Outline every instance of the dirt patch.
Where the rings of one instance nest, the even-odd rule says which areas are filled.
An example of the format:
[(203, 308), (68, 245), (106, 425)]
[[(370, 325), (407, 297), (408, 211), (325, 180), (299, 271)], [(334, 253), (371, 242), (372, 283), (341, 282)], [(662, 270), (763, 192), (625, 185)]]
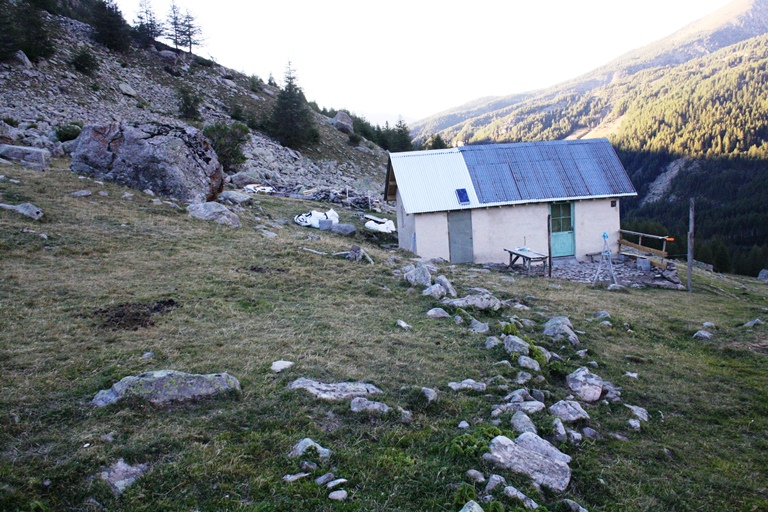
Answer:
[(759, 338), (751, 342), (735, 343), (729, 346), (740, 349), (745, 349), (764, 355), (768, 356), (768, 338)]
[(136, 330), (141, 327), (147, 327), (154, 324), (153, 317), (165, 313), (180, 306), (174, 299), (165, 299), (159, 301), (148, 303), (140, 303), (132, 302), (120, 304), (93, 311), (93, 315), (99, 322), (99, 327), (105, 328), (131, 330)]

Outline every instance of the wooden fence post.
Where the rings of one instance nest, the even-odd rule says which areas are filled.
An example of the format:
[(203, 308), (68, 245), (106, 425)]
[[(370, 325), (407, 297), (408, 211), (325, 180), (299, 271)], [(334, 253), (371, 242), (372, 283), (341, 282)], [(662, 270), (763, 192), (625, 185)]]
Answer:
[(692, 293), (692, 279), (694, 256), (694, 198), (690, 198), (689, 215), (688, 249), (687, 254), (687, 291)]

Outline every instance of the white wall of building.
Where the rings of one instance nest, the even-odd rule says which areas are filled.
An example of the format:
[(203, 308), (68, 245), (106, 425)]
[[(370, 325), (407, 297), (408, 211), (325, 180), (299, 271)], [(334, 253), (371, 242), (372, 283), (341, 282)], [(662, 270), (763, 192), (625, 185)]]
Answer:
[(472, 214), (473, 238), (475, 262), (480, 263), (509, 263), (509, 254), (503, 250), (521, 247), (527, 247), (534, 251), (546, 254), (548, 249), (547, 232), (548, 204), (528, 204), (523, 205), (473, 209)]
[(416, 243), (416, 252), (420, 257), (433, 258), (439, 257), (449, 261), (450, 257), (447, 212), (437, 212), (435, 213), (427, 213), (417, 214), (415, 221)]
[[(620, 201), (616, 199), (600, 199), (596, 200), (585, 200), (576, 202), (574, 206), (574, 215), (576, 250), (576, 258), (582, 261), (587, 259), (586, 254), (601, 252), (603, 247), (603, 233), (607, 232), (609, 236), (609, 247), (615, 255), (618, 250), (618, 243), (620, 224)], [(611, 206), (611, 201), (615, 201), (615, 206)]]

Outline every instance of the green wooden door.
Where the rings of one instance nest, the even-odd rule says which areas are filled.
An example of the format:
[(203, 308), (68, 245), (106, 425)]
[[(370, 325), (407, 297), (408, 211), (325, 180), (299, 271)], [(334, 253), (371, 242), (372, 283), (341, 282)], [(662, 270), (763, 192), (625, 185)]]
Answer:
[(552, 257), (574, 256), (575, 252), (575, 242), (573, 216), (573, 203), (568, 202), (566, 203), (554, 203), (550, 205), (551, 223), (551, 245)]

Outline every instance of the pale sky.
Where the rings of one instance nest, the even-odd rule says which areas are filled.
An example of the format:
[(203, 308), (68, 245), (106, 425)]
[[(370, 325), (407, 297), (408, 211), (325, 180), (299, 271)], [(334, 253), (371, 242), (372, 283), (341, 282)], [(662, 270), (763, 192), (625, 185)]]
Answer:
[[(339, 0), (274, 0), (245, 2), (232, 0), (176, 0), (182, 10), (189, 9), (203, 29), (204, 45), (193, 50), (200, 56), (211, 57), (220, 64), (266, 80), (271, 72), (280, 84), (289, 60), (308, 99), (328, 108), (347, 109), (378, 124), (402, 116), (407, 121), (416, 120), (481, 97), (506, 95), (554, 85), (592, 70), (633, 49), (658, 40), (729, 3), (725, 0), (481, 0), (470, 2), (419, 0), (389, 0), (378, 2)], [(134, 22), (139, 0), (116, 0), (127, 21)], [(157, 16), (164, 20), (171, 0), (150, 0)]]

